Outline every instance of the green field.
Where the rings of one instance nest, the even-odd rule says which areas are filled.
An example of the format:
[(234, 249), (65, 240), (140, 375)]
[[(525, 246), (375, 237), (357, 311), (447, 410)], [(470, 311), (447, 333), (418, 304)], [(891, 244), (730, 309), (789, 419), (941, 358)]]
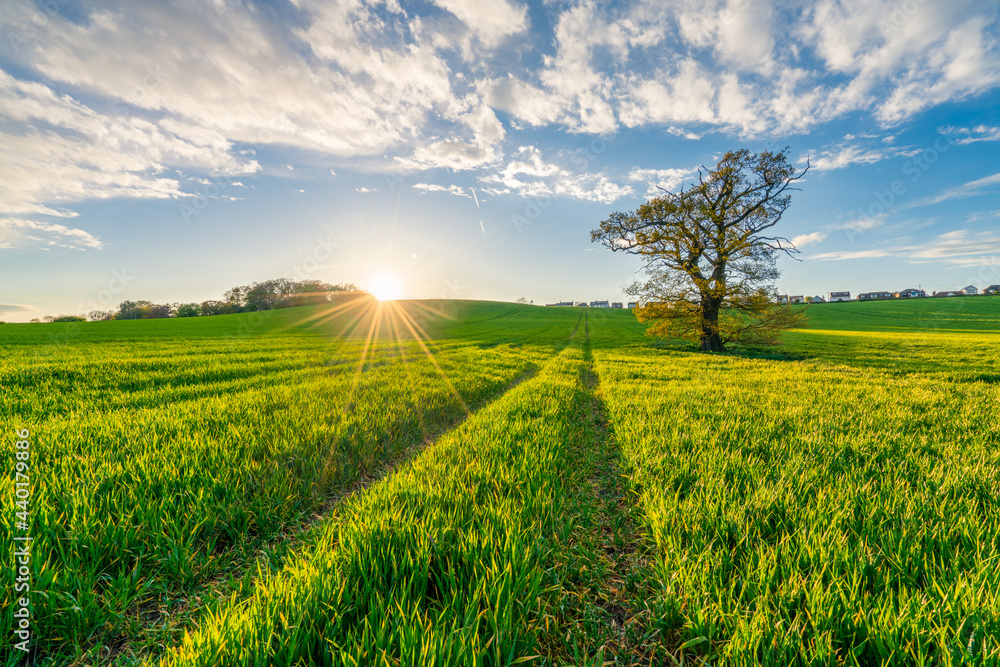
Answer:
[[(14, 516), (15, 430), (30, 428), (34, 664), (305, 665), (711, 664), (716, 665), (1000, 665), (1000, 298), (975, 298), (815, 305), (807, 309), (811, 328), (788, 333), (782, 348), (709, 355), (646, 337), (630, 311), (522, 306), (492, 302), (418, 301), (379, 305), (365, 300), (263, 313), (166, 320), (0, 326), (0, 417), (7, 442), (2, 491), (4, 519)], [(3, 659), (11, 665), (24, 659), (13, 647), (14, 549), (3, 551)], [(3, 543), (12, 544), (12, 520), (3, 521)]]

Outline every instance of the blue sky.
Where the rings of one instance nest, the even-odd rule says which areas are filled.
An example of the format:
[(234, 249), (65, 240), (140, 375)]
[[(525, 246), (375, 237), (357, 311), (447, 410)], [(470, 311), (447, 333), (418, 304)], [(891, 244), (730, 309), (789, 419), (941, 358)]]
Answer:
[(1, 3), (0, 29), (0, 318), (10, 321), (112, 308), (126, 298), (180, 303), (217, 298), (230, 286), (281, 276), (366, 284), (384, 272), (398, 277), (404, 297), (515, 300), (621, 300), (640, 263), (590, 244), (588, 233), (613, 211), (636, 208), (657, 184), (675, 190), (731, 148), (789, 148), (795, 163), (814, 165), (779, 228), (801, 248), (800, 261), (783, 261), (779, 291), (809, 295), (839, 290), (951, 289), (1000, 283), (1000, 9), (991, 3), (924, 0), (826, 0), (801, 8), (755, 0), (626, 3), (435, 0), (428, 2), (169, 2), (136, 0), (127, 4), (54, 0)]

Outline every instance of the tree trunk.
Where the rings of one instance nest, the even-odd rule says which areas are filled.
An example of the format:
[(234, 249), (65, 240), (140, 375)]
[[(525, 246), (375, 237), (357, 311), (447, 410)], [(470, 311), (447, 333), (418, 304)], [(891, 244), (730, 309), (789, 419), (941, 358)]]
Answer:
[(718, 324), (721, 305), (720, 300), (716, 299), (709, 299), (703, 302), (702, 309), (702, 315), (700, 345), (700, 351), (723, 352), (725, 349), (719, 333)]
[(700, 349), (701, 351), (722, 352), (726, 350), (717, 331), (712, 333), (703, 333), (701, 338)]

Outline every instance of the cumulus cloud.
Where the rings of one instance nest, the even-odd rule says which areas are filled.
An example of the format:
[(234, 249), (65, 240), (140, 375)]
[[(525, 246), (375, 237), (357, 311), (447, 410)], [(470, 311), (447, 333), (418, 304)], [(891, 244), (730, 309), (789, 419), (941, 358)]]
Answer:
[(554, 123), (565, 115), (564, 103), (555, 97), (545, 93), (542, 89), (517, 78), (512, 73), (503, 78), (484, 82), (485, 98), (489, 105), (510, 114), (515, 118), (534, 126), (544, 125)]
[(448, 138), (435, 138), (425, 145), (418, 146), (411, 156), (395, 158), (404, 168), (412, 169), (449, 168), (455, 170), (467, 170), (485, 166), (493, 163), (500, 158), (499, 146), (506, 132), (491, 108), (472, 99), (467, 99), (464, 104), (469, 104), (471, 108), (455, 110), (456, 104), (447, 116), (465, 125), (470, 136), (466, 138), (457, 133)]
[(434, 4), (450, 12), (463, 22), (487, 48), (495, 47), (508, 37), (526, 29), (526, 8), (514, 5), (504, 0), (492, 0), (488, 3), (484, 3), (479, 0), (432, 0)]
[(628, 174), (628, 180), (635, 182), (644, 182), (648, 184), (647, 196), (658, 196), (664, 193), (661, 188), (668, 191), (676, 191), (684, 184), (694, 178), (698, 172), (697, 168), (683, 169), (672, 168), (664, 169), (633, 168)]
[[(15, 64), (0, 82), (0, 138), (5, 146), (0, 210), (14, 216), (73, 216), (69, 203), (95, 197), (181, 197), (185, 188), (172, 172), (250, 173), (266, 168), (255, 161), (266, 146), (333, 156), (344, 167), (494, 171), (524, 159), (508, 155), (511, 129), (553, 126), (569, 132), (608, 134), (625, 127), (650, 127), (689, 138), (719, 129), (746, 137), (801, 132), (850, 113), (867, 112), (885, 126), (896, 125), (931, 106), (964, 99), (1000, 85), (1000, 16), (972, 0), (869, 0), (819, 0), (805, 9), (766, 0), (709, 0), (696, 4), (638, 0), (622, 5), (583, 0), (570, 4), (548, 4), (552, 36), (532, 24), (524, 4), (515, 1), (431, 0), (436, 7), (403, 7), (395, 0), (297, 0), (287, 9), (292, 20), (276, 23), (272, 13), (247, 2), (182, 3), (135, 0), (126, 9), (107, 0), (90, 3), (71, 20), (56, 11), (28, 40), (17, 37), (38, 8), (31, 0), (6, 2), (0, 22), (2, 61)], [(884, 159), (892, 150), (859, 142), (826, 149), (817, 166), (829, 169)], [(605, 198), (631, 190), (601, 175), (567, 174), (546, 184), (554, 192), (558, 180), (567, 194), (591, 189)], [(958, 131), (959, 143), (998, 140), (997, 128), (981, 127)]]
[(65, 95), (58, 94), (44, 84), (19, 80), (0, 69), (0, 141), (6, 149), (0, 153), (0, 170), (5, 174), (0, 183), (0, 214), (39, 214), (73, 218), (76, 213), (50, 205), (96, 198), (128, 197), (141, 198), (169, 198), (183, 195), (180, 181), (164, 174), (167, 167), (196, 168), (225, 173), (251, 173), (259, 168), (256, 162), (233, 155), (229, 150), (230, 144), (220, 135), (208, 133), (176, 121), (160, 124), (136, 117), (102, 114)]
[[(503, 192), (512, 192), (528, 197), (561, 196), (609, 204), (623, 197), (635, 194), (631, 186), (616, 183), (602, 173), (574, 173), (563, 167), (544, 161), (540, 150), (533, 146), (522, 146), (516, 152), (513, 158), (499, 172), (482, 178), (484, 182), (503, 185)], [(502, 192), (494, 187), (488, 187), (483, 190), (496, 194)]]

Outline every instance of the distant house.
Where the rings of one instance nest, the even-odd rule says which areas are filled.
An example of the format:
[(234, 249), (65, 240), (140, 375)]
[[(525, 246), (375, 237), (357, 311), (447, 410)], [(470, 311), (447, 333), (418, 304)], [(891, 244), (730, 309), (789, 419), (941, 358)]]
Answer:
[(789, 303), (789, 299), (788, 295), (777, 295), (776, 300), (777, 298), (777, 303), (781, 304), (785, 304)]
[(829, 292), (829, 301), (834, 302), (849, 301), (851, 298), (850, 292)]
[(967, 295), (977, 295), (979, 290), (974, 286), (970, 285), (965, 287), (962, 291)]
[(603, 301), (591, 301), (589, 305), (595, 308), (606, 308), (610, 307), (609, 302), (605, 300)]
[(867, 300), (885, 299), (889, 299), (894, 297), (893, 292), (883, 291), (876, 292), (861, 293), (857, 297), (858, 300), (869, 301)]
[(952, 297), (957, 296), (964, 295), (964, 292), (960, 290), (952, 290), (948, 291), (942, 291), (934, 292), (933, 295), (935, 297)]
[(803, 295), (794, 295), (789, 297), (788, 298), (788, 302), (793, 303), (805, 303), (805, 299)]
[(627, 308), (630, 309), (634, 309), (638, 306), (637, 302), (628, 302), (627, 304)]
[(897, 298), (908, 298), (927, 297), (925, 290), (909, 288), (895, 293), (894, 296)]
[(821, 296), (818, 295), (811, 298), (810, 303), (826, 303), (826, 300)]
[(991, 285), (983, 290), (983, 295), (993, 295), (1000, 294), (1000, 285)]
[(624, 307), (623, 306), (622, 302), (612, 302), (611, 305), (612, 308), (616, 308), (620, 309)]

